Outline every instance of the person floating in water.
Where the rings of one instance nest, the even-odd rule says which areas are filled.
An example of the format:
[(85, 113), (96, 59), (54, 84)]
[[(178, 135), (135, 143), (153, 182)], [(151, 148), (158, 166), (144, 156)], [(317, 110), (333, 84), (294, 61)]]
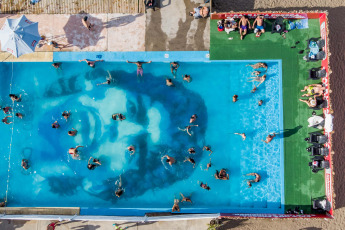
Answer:
[(62, 115), (65, 119), (67, 121), (71, 114), (71, 112), (69, 111), (63, 111)]
[(56, 120), (52, 125), (52, 128), (56, 129), (60, 127), (60, 126)]
[(117, 114), (113, 114), (112, 117), (113, 120), (117, 120), (117, 118), (121, 121), (126, 119), (126, 118), (123, 114), (119, 113), (115, 113)]
[(214, 175), (216, 179), (225, 180), (229, 180), (229, 174), (227, 174), (225, 169), (221, 169), (219, 173), (217, 169), (215, 174), (216, 175)]
[(189, 83), (190, 83), (192, 79), (191, 79), (190, 75), (181, 75), (183, 76), (183, 80)]
[(265, 63), (257, 63), (253, 65), (251, 65), (249, 64), (245, 66), (249, 66), (253, 68), (254, 69), (265, 68), (267, 71), (268, 65)]
[(253, 180), (249, 180), (248, 178), (247, 183), (249, 189), (252, 185), (252, 183), (255, 183), (260, 181), (261, 180), (261, 176), (259, 174), (255, 173), (248, 173), (250, 174), (246, 174), (246, 176), (255, 176), (255, 179)]
[(237, 102), (238, 100), (238, 95), (234, 95), (232, 98), (232, 100), (233, 102)]
[(208, 185), (203, 183), (204, 182), (200, 182), (200, 187), (204, 189), (209, 190), (211, 189)]
[(78, 150), (78, 148), (83, 147), (85, 146), (77, 146), (74, 148), (70, 148), (69, 150), (69, 154), (70, 154), (75, 158), (79, 157)]
[(22, 159), (21, 164), (21, 165), (23, 168), (23, 169), (27, 170), (30, 166), (29, 167), (29, 163), (27, 159)]
[(186, 197), (181, 193), (180, 192), (181, 198), (182, 196), (181, 202), (188, 202), (192, 203), (192, 200), (190, 198)]
[(260, 106), (263, 104), (263, 100), (259, 100), (258, 103), (259, 107)]
[(6, 117), (2, 119), (2, 122), (5, 124), (10, 124), (14, 122), (8, 120), (8, 118), (13, 117), (11, 116), (6, 116)]
[(172, 75), (173, 73), (174, 78), (176, 78), (177, 69), (179, 68), (179, 63), (177, 62), (171, 62), (170, 65)]
[(123, 196), (124, 190), (122, 187), (122, 179), (120, 174), (119, 178), (120, 179), (115, 182), (115, 186), (117, 186), (117, 189), (115, 191), (115, 195), (118, 197), (120, 197), (122, 194)]
[(9, 96), (13, 102), (17, 101), (15, 102), (20, 102), (21, 100), (21, 95), (19, 95), (19, 98), (17, 95), (13, 94), (9, 94)]
[(240, 135), (242, 137), (243, 141), (247, 138), (246, 137), (245, 133), (235, 133), (233, 134)]
[(169, 156), (170, 155), (166, 155), (162, 157), (162, 159), (167, 158), (166, 160), (167, 164), (168, 162), (170, 166), (171, 165), (176, 162), (174, 158)]
[(21, 119), (22, 119), (24, 115), (21, 113), (16, 113), (15, 116)]
[(71, 136), (76, 136), (78, 131), (76, 129), (72, 128), (72, 130), (68, 131), (68, 135)]
[(195, 114), (193, 114), (190, 119), (190, 123), (192, 123), (196, 121), (197, 117), (197, 115)]
[(106, 81), (101, 83), (97, 84), (97, 86), (102, 85), (104, 85), (109, 84), (107, 85), (111, 84), (111, 83), (113, 80), (111, 75), (109, 71), (107, 71), (108, 73), (108, 78), (107, 76)]
[(208, 164), (205, 166), (207, 166), (205, 170), (208, 171), (208, 169), (212, 166), (211, 159), (210, 157), (210, 160)]
[[(100, 160), (92, 157), (90, 157), (88, 161), (88, 163), (87, 167), (89, 170), (93, 170), (97, 167), (101, 165)], [(90, 163), (91, 159), (93, 163)]]
[(142, 65), (144, 64), (148, 64), (152, 62), (153, 61), (145, 62), (138, 62), (140, 61), (136, 62), (131, 62), (127, 60), (125, 61), (128, 63), (136, 64), (137, 66), (137, 76), (138, 78), (140, 73), (141, 77), (143, 77), (143, 69)]
[(172, 208), (172, 212), (178, 211), (179, 213), (180, 211), (179, 204), (179, 200), (178, 199), (174, 199), (174, 204)]
[(214, 152), (212, 151), (210, 146), (204, 146), (203, 148), (203, 152), (205, 150), (210, 152), (209, 156)]
[(183, 129), (179, 128), (180, 131), (186, 131), (187, 132), (189, 136), (193, 136), (192, 135), (190, 132), (191, 127), (195, 126), (198, 127), (198, 125), (189, 125), (187, 126)]
[(130, 146), (126, 149), (130, 152), (130, 156), (132, 156), (135, 152), (136, 151), (134, 146), (132, 145)]
[(254, 84), (254, 87), (251, 91), (251, 93), (255, 93), (257, 89), (257, 88)]
[(12, 108), (8, 106), (7, 106), (3, 108), (2, 109), (5, 114), (6, 114), (10, 113), (12, 110)]
[(169, 78), (167, 79), (166, 80), (166, 85), (170, 87), (173, 87), (174, 85), (172, 81), (173, 80)]
[(194, 148), (194, 147), (188, 149), (189, 154), (195, 154), (196, 152)]
[(82, 59), (84, 60), (79, 60), (79, 62), (85, 61), (87, 64), (89, 66), (93, 68), (95, 67), (95, 63), (98, 62), (102, 62), (105, 60), (99, 60), (91, 61), (87, 59)]
[(272, 141), (275, 136), (276, 138), (276, 134), (274, 133), (270, 134), (266, 137), (266, 140), (262, 140), (263, 142), (268, 143)]
[(195, 168), (195, 164), (196, 164), (194, 159), (190, 157), (186, 157), (184, 161), (184, 162), (188, 162), (187, 161), (193, 164), (193, 168)]
[(261, 76), (250, 77), (248, 78), (248, 82), (259, 82), (259, 84), (255, 87), (259, 87), (266, 79), (266, 75), (262, 75), (264, 76), (259, 77)]
[(59, 69), (61, 65), (61, 63), (53, 63), (52, 66), (57, 69)]

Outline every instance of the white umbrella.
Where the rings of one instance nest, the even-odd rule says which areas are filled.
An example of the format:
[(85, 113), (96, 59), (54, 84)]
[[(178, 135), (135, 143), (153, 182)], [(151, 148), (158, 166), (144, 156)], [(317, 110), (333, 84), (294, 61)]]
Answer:
[(7, 19), (0, 32), (1, 50), (6, 51), (12, 54), (17, 57), (27, 53), (31, 53), (34, 52), (36, 46), (41, 39), (38, 30), (38, 22), (31, 22), (24, 15), (17, 19)]

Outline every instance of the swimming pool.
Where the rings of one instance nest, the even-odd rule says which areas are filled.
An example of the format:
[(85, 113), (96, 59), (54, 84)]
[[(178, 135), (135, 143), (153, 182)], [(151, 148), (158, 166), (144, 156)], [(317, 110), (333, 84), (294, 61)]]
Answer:
[[(21, 112), (25, 117), (21, 120), (16, 117), (11, 125), (2, 124), (0, 137), (3, 141), (0, 147), (3, 159), (0, 163), (0, 197), (7, 194), (9, 207), (81, 207), (81, 214), (110, 215), (141, 215), (149, 211), (171, 211), (174, 197), (178, 198), (180, 192), (192, 198), (193, 203), (180, 203), (182, 213), (283, 213), (283, 137), (279, 134), (269, 145), (262, 142), (270, 132), (283, 131), (282, 112), (281, 61), (268, 59), (267, 79), (254, 94), (250, 92), (253, 87), (247, 80), (253, 69), (245, 66), (256, 61), (181, 62), (173, 87), (166, 87), (165, 79), (172, 76), (167, 62), (155, 62), (144, 65), (144, 77), (139, 81), (136, 76), (136, 65), (120, 62), (97, 63), (95, 68), (88, 67), (85, 63), (73, 62), (63, 62), (60, 69), (56, 70), (50, 63), (1, 63), (0, 68), (2, 73), (1, 106), (12, 105), (8, 93), (22, 94), (22, 101), (14, 103), (14, 112)], [(243, 174), (258, 172), (262, 180), (248, 189)], [(189, 124), (191, 114), (198, 114), (196, 123), (200, 127), (192, 127), (193, 136), (179, 130)], [(119, 199), (114, 194), (115, 182), (121, 173), (125, 193)], [(72, 159), (67, 149), (83, 144), (80, 161)], [(213, 174), (222, 168), (226, 168), (231, 177), (229, 181), (216, 180)], [(90, 156), (101, 159), (102, 165), (94, 170), (87, 170), (87, 161)], [(196, 154), (192, 156), (196, 162), (195, 168), (188, 162), (182, 162), (189, 154), (186, 150), (195, 146)], [(160, 159), (165, 154), (175, 157), (177, 162), (171, 167)], [(123, 113), (127, 118), (123, 121), (115, 121), (110, 118), (113, 113)], [(111, 85), (95, 85), (104, 81), (108, 75), (108, 70), (114, 80)], [(29, 159), (30, 167), (26, 172), (20, 165), (22, 158)], [(65, 110), (70, 110), (72, 115), (67, 123), (60, 114)], [(136, 153), (132, 156), (125, 150), (130, 144), (136, 147)], [(182, 74), (191, 74), (192, 83), (182, 82)], [(78, 130), (77, 136), (71, 137), (66, 134), (72, 127)], [(204, 145), (210, 145), (213, 151), (212, 155), (201, 150)], [(210, 185), (210, 192), (199, 187), (199, 181)], [(246, 132), (247, 138), (244, 142), (234, 132)], [(51, 125), (57, 119), (61, 128), (52, 130)], [(211, 157), (212, 166), (208, 171), (204, 170)], [(238, 94), (238, 102), (232, 103), (233, 94)], [(259, 107), (257, 102), (262, 99), (265, 103)]]

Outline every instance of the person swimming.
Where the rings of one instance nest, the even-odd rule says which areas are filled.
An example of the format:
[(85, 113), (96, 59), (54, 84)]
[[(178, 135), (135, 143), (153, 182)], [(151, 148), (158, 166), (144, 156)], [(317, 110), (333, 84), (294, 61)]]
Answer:
[(162, 159), (167, 158), (166, 160), (167, 164), (168, 162), (170, 166), (171, 165), (176, 162), (174, 158), (169, 156), (170, 155), (166, 155), (162, 157)]
[(265, 63), (258, 63), (251, 65), (249, 64), (245, 66), (249, 66), (253, 68), (254, 69), (265, 68), (267, 71), (268, 65)]
[(143, 68), (142, 66), (143, 64), (152, 63), (152, 61), (146, 62), (138, 62), (140, 61), (136, 62), (131, 62), (127, 60), (125, 61), (128, 63), (136, 64), (137, 66), (137, 77), (138, 77), (140, 73), (141, 77), (143, 77)]
[(179, 213), (180, 211), (179, 204), (179, 200), (178, 199), (174, 199), (174, 204), (172, 208), (172, 212), (178, 211)]
[(190, 83), (192, 79), (191, 79), (190, 75), (181, 75), (183, 76), (183, 80), (189, 83)]
[(204, 189), (209, 190), (211, 189), (208, 185), (203, 183), (202, 181), (200, 184), (200, 187)]
[(195, 114), (193, 114), (190, 119), (190, 123), (192, 123), (196, 121), (197, 117), (197, 115)]
[(210, 152), (209, 156), (214, 152), (212, 151), (210, 146), (204, 146), (203, 148), (203, 152), (205, 150)]
[(181, 198), (182, 196), (181, 202), (188, 202), (192, 203), (192, 200), (190, 198), (186, 197), (181, 193), (180, 192)]
[(82, 59), (84, 60), (79, 60), (79, 62), (85, 61), (87, 64), (89, 66), (93, 68), (95, 67), (95, 63), (98, 62), (102, 62), (105, 60), (99, 60), (91, 61), (87, 59)]
[(11, 116), (6, 116), (6, 117), (2, 119), (2, 122), (5, 124), (10, 124), (14, 122), (8, 120), (8, 118), (13, 117)]
[(97, 86), (102, 85), (104, 85), (109, 84), (107, 85), (111, 84), (111, 83), (113, 80), (111, 75), (109, 71), (107, 71), (108, 73), (108, 77), (107, 77), (105, 82), (99, 83), (98, 82)]
[(120, 174), (119, 178), (120, 179), (116, 181), (115, 184), (116, 186), (117, 184), (117, 189), (115, 190), (115, 194), (117, 197), (121, 197), (123, 195), (124, 191), (124, 189), (122, 187), (122, 179)]
[(234, 95), (232, 98), (232, 100), (233, 102), (237, 102), (238, 100), (238, 95)]
[(256, 183), (260, 181), (261, 180), (261, 176), (259, 174), (255, 173), (248, 173), (250, 174), (246, 174), (246, 176), (255, 176), (255, 179), (253, 180), (248, 179), (247, 182), (248, 188), (252, 187), (252, 183)]
[(193, 164), (193, 168), (195, 168), (195, 164), (196, 164), (194, 159), (190, 157), (186, 157), (184, 161), (184, 162), (188, 162), (187, 161)]
[(233, 133), (242, 137), (243, 141), (247, 138), (246, 137), (245, 133)]
[[(100, 161), (98, 161), (100, 160), (92, 157), (90, 157), (88, 161), (88, 163), (87, 167), (89, 170), (93, 170), (97, 167), (101, 165)], [(93, 163), (90, 163), (91, 159)]]
[(70, 148), (69, 150), (69, 154), (71, 154), (74, 158), (79, 157), (78, 150), (78, 148), (83, 147), (85, 146), (77, 146), (74, 148)]
[(266, 140), (262, 140), (263, 142), (268, 143), (272, 141), (275, 136), (276, 138), (276, 134), (274, 133), (270, 134), (266, 137)]
[(117, 114), (113, 114), (112, 117), (113, 120), (117, 120), (117, 118), (121, 121), (126, 119), (126, 118), (123, 114), (119, 113), (115, 113)]
[(248, 78), (248, 82), (259, 82), (259, 84), (255, 87), (259, 87), (266, 79), (266, 74), (264, 75), (260, 77), (261, 76), (250, 77)]
[(76, 136), (78, 131), (76, 129), (72, 128), (72, 130), (68, 131), (68, 135), (71, 136)]
[(19, 102), (21, 101), (21, 95), (19, 95), (19, 98), (17, 95), (13, 94), (9, 94), (9, 96), (14, 103), (16, 101)]
[(63, 117), (64, 117), (66, 121), (67, 121), (71, 114), (71, 112), (69, 111), (63, 111), (62, 116)]
[(23, 168), (23, 169), (27, 170), (30, 166), (29, 167), (29, 163), (27, 159), (22, 159), (21, 164), (21, 165)]
[(52, 128), (56, 129), (60, 127), (60, 126), (56, 120), (52, 125)]
[(12, 108), (8, 106), (4, 107), (2, 109), (5, 114), (7, 114), (11, 112), (12, 110)]
[(167, 79), (166, 80), (166, 85), (170, 87), (173, 87), (174, 85), (172, 81), (173, 80), (169, 78)]
[(216, 175), (214, 175), (216, 179), (225, 180), (229, 180), (229, 174), (227, 174), (225, 169), (221, 169), (219, 173), (217, 169), (215, 174)]
[(24, 115), (21, 113), (16, 113), (15, 116), (21, 119), (22, 119)]
[(135, 152), (136, 151), (134, 146), (132, 145), (130, 146), (126, 149), (130, 152), (130, 156), (132, 156)]
[(194, 148), (194, 147), (188, 149), (189, 154), (195, 154), (196, 152)]
[(179, 68), (179, 63), (177, 62), (171, 62), (170, 65), (172, 75), (173, 73), (174, 78), (176, 78), (177, 69)]
[(198, 125), (189, 125), (184, 128), (186, 129), (177, 128), (181, 131), (186, 131), (190, 137), (191, 136), (193, 135), (189, 132), (191, 128), (191, 127), (195, 126), (198, 127)]
[(208, 171), (208, 169), (212, 166), (211, 159), (210, 157), (209, 163), (206, 165), (206, 169), (204, 170)]

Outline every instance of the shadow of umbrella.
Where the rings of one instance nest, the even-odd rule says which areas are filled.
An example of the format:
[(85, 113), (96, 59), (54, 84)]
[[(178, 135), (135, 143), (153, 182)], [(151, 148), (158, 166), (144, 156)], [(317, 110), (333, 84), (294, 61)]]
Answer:
[(101, 38), (101, 32), (103, 28), (103, 23), (101, 19), (93, 17), (89, 15), (87, 15), (88, 16), (88, 20), (93, 26), (90, 32), (86, 27), (83, 26), (82, 22), (82, 18), (86, 16), (86, 15), (84, 14), (80, 14), (76, 15), (71, 15), (68, 20), (66, 24), (63, 28), (65, 32), (67, 40), (68, 43), (80, 48), (81, 49), (83, 49), (90, 46), (95, 46), (99, 40), (106, 38), (103, 35)]

